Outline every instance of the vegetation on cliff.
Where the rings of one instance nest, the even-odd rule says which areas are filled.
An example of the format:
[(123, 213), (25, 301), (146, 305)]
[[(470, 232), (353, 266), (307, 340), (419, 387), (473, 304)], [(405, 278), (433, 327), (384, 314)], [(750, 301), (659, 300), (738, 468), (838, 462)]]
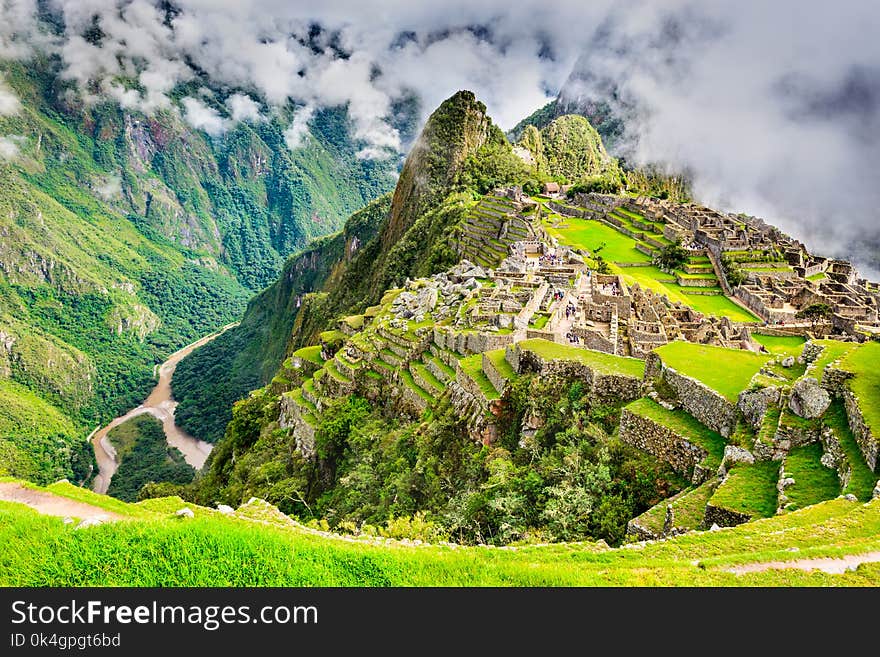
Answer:
[[(248, 296), (276, 278), (284, 257), (338, 227), (348, 214), (391, 188), (395, 163), (359, 159), (344, 107), (317, 111), (301, 147), (291, 152), (282, 135), (290, 114), (238, 125), (219, 138), (190, 128), (176, 111), (161, 110), (148, 117), (107, 102), (83, 104), (57, 70), (58, 62), (37, 57), (27, 64), (4, 60), (0, 74), (19, 102), (12, 113), (0, 117), (0, 134), (14, 136), (15, 151), (0, 161), (0, 380), (18, 385), (4, 385), (10, 409), (46, 407), (53, 411), (33, 414), (27, 433), (0, 429), (0, 440), (15, 447), (1, 465), (6, 471), (39, 479), (65, 477), (84, 482), (90, 470), (78, 454), (88, 452), (84, 439), (92, 427), (139, 403), (153, 385), (152, 366), (177, 348), (239, 317)], [(64, 430), (58, 431), (57, 416), (65, 417)], [(215, 110), (226, 112), (220, 95)]]

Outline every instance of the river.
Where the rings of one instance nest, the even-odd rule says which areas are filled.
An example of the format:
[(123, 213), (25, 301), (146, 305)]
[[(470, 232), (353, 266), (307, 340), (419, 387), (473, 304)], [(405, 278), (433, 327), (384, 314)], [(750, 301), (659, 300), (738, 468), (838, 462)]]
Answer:
[(178, 403), (172, 398), (171, 381), (175, 370), (179, 362), (194, 350), (206, 344), (237, 324), (233, 323), (184, 347), (173, 354), (157, 368), (159, 376), (157, 384), (143, 403), (95, 431), (90, 437), (98, 465), (98, 473), (94, 479), (92, 488), (96, 492), (104, 494), (108, 488), (111, 480), (118, 467), (115, 450), (107, 437), (109, 431), (129, 419), (147, 413), (151, 414), (162, 422), (167, 442), (181, 451), (187, 463), (197, 470), (201, 469), (212, 449), (213, 445), (193, 437), (177, 426), (174, 420), (175, 411)]

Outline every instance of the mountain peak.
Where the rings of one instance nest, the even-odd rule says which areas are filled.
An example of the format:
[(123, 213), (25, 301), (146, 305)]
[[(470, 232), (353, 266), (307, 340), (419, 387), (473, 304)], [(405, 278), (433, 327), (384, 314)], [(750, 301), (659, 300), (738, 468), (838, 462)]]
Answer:
[(466, 159), (486, 143), (494, 126), (486, 111), (486, 106), (478, 100), (472, 91), (460, 90), (442, 103), (431, 115), (411, 151), (402, 170), (393, 198), (390, 218), (382, 237), (382, 244), (386, 248), (395, 243), (414, 222), (422, 210), (455, 181)]

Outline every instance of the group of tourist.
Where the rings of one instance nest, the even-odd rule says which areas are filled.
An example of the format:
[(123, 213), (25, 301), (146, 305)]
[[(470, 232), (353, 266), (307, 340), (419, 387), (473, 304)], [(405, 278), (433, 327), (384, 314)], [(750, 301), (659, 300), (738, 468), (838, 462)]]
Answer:
[(567, 340), (572, 344), (576, 345), (580, 344), (580, 340), (579, 336), (572, 331), (569, 331), (566, 335)]

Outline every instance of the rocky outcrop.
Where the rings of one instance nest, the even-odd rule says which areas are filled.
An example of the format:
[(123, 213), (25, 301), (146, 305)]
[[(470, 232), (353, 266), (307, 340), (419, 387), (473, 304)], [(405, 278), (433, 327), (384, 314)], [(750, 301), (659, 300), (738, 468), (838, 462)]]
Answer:
[(816, 379), (808, 376), (798, 380), (792, 388), (789, 404), (789, 408), (800, 417), (808, 419), (820, 417), (827, 409), (831, 401), (828, 392), (820, 386)]

